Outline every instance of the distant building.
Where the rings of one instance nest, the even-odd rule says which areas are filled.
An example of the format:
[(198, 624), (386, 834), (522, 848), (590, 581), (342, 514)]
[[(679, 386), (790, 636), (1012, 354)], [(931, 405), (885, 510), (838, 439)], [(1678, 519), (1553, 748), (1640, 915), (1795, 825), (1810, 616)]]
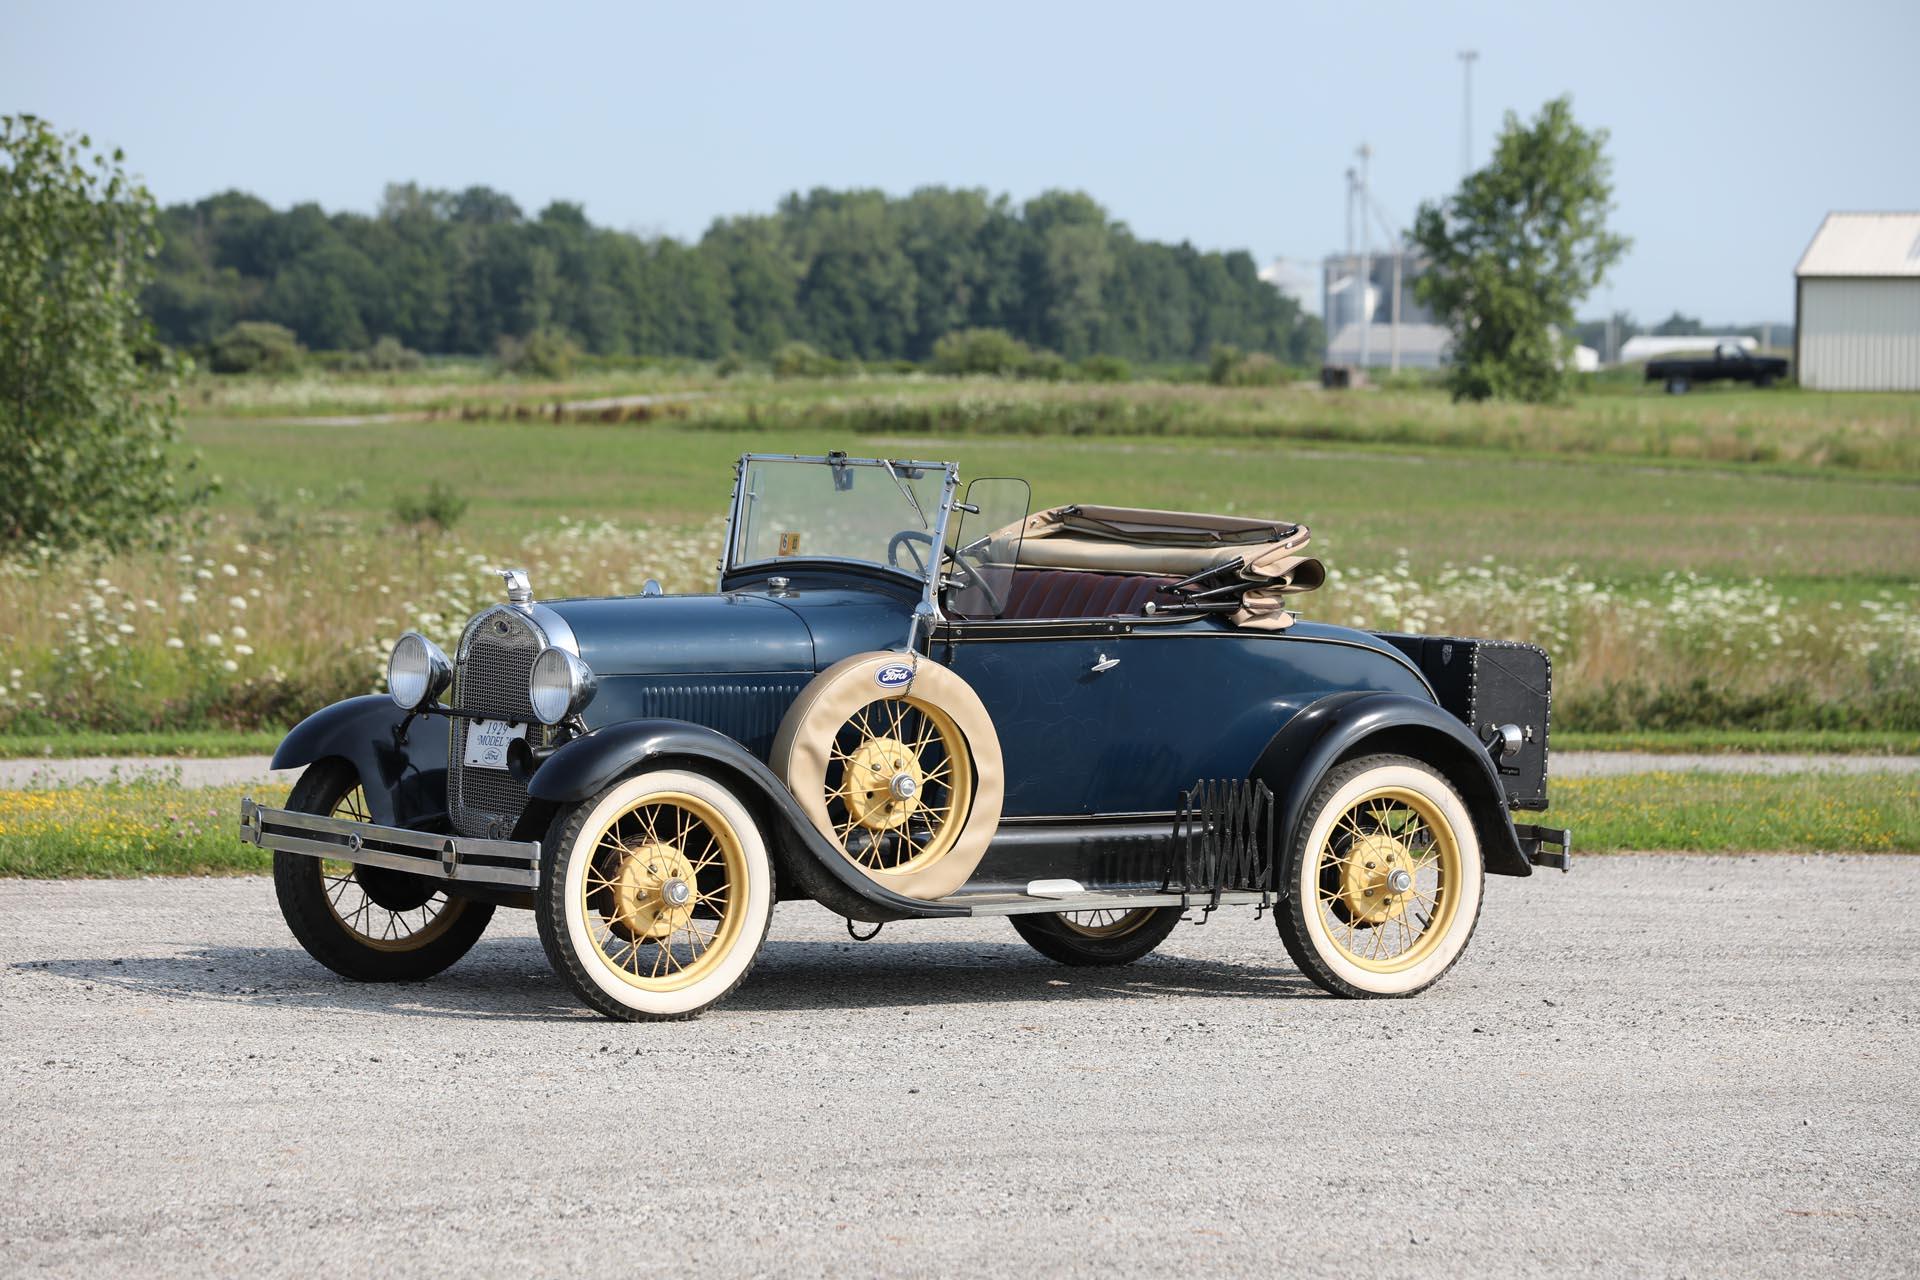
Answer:
[[(1430, 323), (1412, 324), (1403, 322), (1397, 329), (1386, 323), (1374, 323), (1366, 332), (1365, 366), (1373, 368), (1438, 369), (1446, 364), (1451, 342), (1450, 332), (1443, 326)], [(1325, 361), (1331, 365), (1358, 366), (1362, 364), (1361, 325), (1350, 322), (1331, 334)]]
[(1305, 314), (1317, 317), (1323, 315), (1319, 268), (1310, 260), (1280, 257), (1275, 259), (1259, 271), (1259, 278), (1296, 303)]
[(1822, 390), (1920, 390), (1920, 212), (1896, 213), (1829, 213), (1796, 267), (1795, 374), (1802, 386)]
[(1414, 298), (1414, 283), (1426, 268), (1424, 260), (1411, 253), (1384, 251), (1373, 255), (1343, 254), (1326, 257), (1321, 271), (1322, 315), (1329, 342), (1327, 360), (1330, 364), (1360, 365), (1362, 332), (1366, 338), (1365, 364), (1371, 367), (1394, 367), (1393, 329), (1397, 321), (1400, 332), (1398, 347), (1400, 367), (1435, 367), (1444, 362), (1444, 332), (1433, 313)]

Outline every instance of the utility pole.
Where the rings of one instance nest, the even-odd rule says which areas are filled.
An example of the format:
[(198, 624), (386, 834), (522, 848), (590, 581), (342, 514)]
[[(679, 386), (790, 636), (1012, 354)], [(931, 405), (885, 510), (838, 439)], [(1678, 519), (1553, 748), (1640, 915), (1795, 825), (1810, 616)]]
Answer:
[(1476, 50), (1460, 50), (1458, 56), (1463, 68), (1463, 115), (1461, 149), (1461, 170), (1463, 179), (1472, 172), (1473, 147), (1472, 142), (1472, 66), (1479, 55)]
[(1361, 245), (1360, 266), (1358, 277), (1358, 313), (1360, 325), (1358, 366), (1364, 372), (1368, 365), (1371, 320), (1370, 277), (1371, 273), (1369, 213), (1369, 165), (1371, 153), (1370, 145), (1363, 142), (1357, 150), (1360, 161), (1359, 192)]

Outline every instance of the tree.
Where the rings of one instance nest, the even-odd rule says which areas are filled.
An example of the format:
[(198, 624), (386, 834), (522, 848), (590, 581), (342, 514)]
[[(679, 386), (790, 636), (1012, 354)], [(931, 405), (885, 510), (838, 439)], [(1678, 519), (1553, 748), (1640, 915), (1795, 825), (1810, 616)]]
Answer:
[(1657, 336), (1700, 336), (1707, 332), (1701, 321), (1696, 317), (1687, 316), (1675, 310), (1668, 318), (1657, 325), (1652, 332)]
[(138, 305), (158, 248), (155, 205), (149, 193), (126, 176), (120, 154), (87, 156), (91, 141), (60, 136), (41, 118), (0, 116), (0, 549), (16, 551), (33, 544), (64, 548), (94, 542), (116, 547), (136, 542), (158, 517), (182, 510), (205, 491), (183, 482), (167, 447), (177, 433), (173, 370), (164, 352), (155, 353), (151, 330)]
[(1446, 320), (1453, 335), (1450, 386), (1456, 399), (1510, 398), (1544, 403), (1564, 396), (1575, 304), (1600, 282), (1630, 243), (1605, 227), (1612, 191), (1605, 130), (1587, 131), (1573, 119), (1570, 97), (1548, 102), (1529, 125), (1509, 112), (1490, 164), (1465, 178), (1456, 194), (1441, 204), (1423, 203), (1417, 215), (1412, 239), (1432, 264), (1416, 283), (1416, 295)]

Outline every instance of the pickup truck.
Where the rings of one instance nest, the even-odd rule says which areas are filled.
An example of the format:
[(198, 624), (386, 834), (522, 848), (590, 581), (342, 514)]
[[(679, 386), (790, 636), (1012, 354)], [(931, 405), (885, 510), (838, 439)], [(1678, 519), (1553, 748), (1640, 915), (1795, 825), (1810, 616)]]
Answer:
[(1666, 391), (1671, 394), (1684, 394), (1695, 384), (1721, 380), (1746, 381), (1764, 389), (1787, 374), (1788, 362), (1782, 358), (1755, 355), (1733, 344), (1719, 344), (1711, 356), (1680, 356), (1650, 360), (1646, 366), (1645, 379), (1650, 382), (1664, 382)]

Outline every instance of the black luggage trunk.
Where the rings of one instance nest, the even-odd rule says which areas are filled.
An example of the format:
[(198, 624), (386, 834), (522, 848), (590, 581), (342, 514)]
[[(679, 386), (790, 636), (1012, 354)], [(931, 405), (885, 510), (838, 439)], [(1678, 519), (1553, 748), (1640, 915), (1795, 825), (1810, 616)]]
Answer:
[(1496, 726), (1509, 723), (1520, 726), (1524, 739), (1519, 753), (1495, 761), (1511, 807), (1532, 810), (1545, 809), (1552, 666), (1545, 650), (1530, 644), (1482, 639), (1379, 633), (1380, 637), (1401, 650), (1421, 669), (1434, 689), (1442, 707), (1463, 721), (1480, 741), (1487, 742)]

